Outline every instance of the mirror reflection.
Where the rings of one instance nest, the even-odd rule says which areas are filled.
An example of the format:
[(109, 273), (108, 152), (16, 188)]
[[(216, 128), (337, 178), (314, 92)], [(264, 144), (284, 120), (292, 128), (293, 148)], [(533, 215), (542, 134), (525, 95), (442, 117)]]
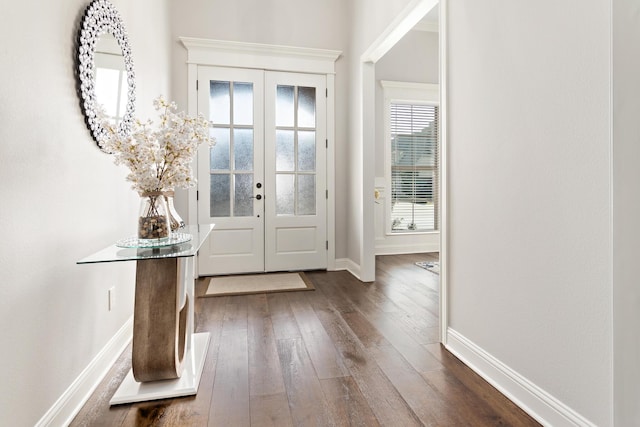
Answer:
[(117, 125), (123, 118), (126, 111), (127, 99), (127, 78), (124, 59), (119, 46), (115, 38), (110, 34), (102, 34), (96, 46), (95, 61), (95, 88), (96, 104), (104, 110), (107, 117), (111, 122)]

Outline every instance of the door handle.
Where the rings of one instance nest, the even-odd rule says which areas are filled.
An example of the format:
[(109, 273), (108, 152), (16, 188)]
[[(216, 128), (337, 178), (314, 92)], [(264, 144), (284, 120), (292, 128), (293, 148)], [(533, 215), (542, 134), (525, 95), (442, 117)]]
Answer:
[(259, 194), (254, 197), (254, 198), (258, 200), (261, 200), (262, 199), (262, 195)]

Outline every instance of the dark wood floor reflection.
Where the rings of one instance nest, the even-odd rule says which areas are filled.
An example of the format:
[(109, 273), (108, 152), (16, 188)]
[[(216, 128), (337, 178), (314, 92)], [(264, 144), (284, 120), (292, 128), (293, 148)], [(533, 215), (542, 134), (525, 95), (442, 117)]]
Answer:
[[(209, 331), (211, 338), (199, 391), (196, 396), (110, 407), (108, 402), (131, 365), (129, 347), (123, 354), (73, 422), (72, 426), (374, 426), (538, 426), (536, 422), (438, 344), (438, 276), (414, 265), (419, 260), (437, 260), (437, 254), (377, 256), (377, 281), (365, 285), (346, 272), (308, 272), (316, 291), (196, 299), (197, 331)], [(196, 294), (205, 293), (205, 281), (197, 284)]]

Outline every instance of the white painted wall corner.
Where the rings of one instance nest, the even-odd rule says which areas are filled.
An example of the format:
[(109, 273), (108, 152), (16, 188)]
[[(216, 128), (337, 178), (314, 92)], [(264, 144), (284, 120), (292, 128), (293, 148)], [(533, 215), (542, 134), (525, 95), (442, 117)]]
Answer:
[(348, 258), (341, 258), (335, 260), (335, 271), (345, 270), (351, 273), (353, 276), (362, 281), (361, 276), (361, 269), (360, 265), (355, 263), (355, 262)]

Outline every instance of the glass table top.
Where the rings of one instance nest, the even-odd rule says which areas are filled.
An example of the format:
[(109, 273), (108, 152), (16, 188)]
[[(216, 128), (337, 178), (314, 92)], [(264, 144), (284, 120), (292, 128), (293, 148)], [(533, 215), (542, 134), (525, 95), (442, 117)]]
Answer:
[(130, 241), (135, 239), (134, 237), (120, 240), (112, 245), (82, 259), (76, 262), (80, 264), (111, 262), (166, 258), (191, 257), (195, 256), (202, 245), (209, 235), (214, 226), (213, 224), (204, 224), (202, 225), (190, 225), (178, 231), (184, 238), (186, 234), (191, 235), (191, 239), (182, 238), (178, 239), (175, 244), (166, 244), (156, 247), (121, 247), (124, 240)]

